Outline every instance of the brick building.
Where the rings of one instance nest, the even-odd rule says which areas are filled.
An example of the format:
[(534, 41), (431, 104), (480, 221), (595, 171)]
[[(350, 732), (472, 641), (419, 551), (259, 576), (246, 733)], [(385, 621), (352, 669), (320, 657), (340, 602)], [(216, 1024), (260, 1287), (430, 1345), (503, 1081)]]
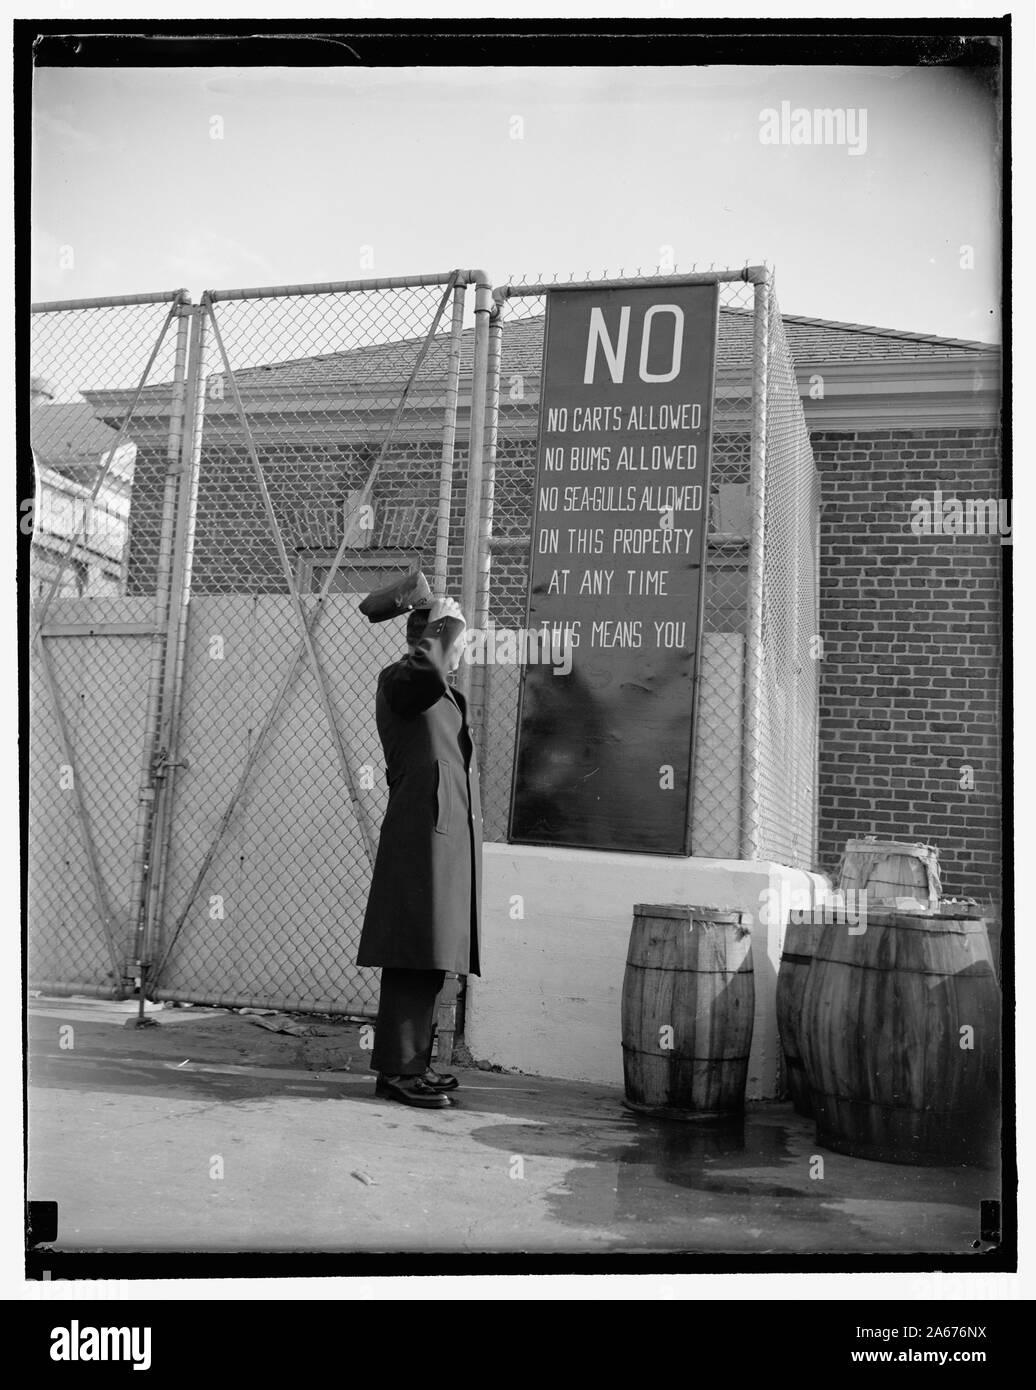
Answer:
[[(999, 730), (1002, 544), (997, 534), (954, 534), (952, 526), (922, 526), (948, 502), (1000, 498), (1000, 351), (982, 344), (783, 315), (822, 487), (820, 591), (822, 658), (816, 867), (833, 874), (845, 839), (854, 835), (930, 840), (940, 847), (944, 892), (999, 899), (1001, 862)], [(339, 543), (347, 501), (363, 485), (419, 346), (418, 340), (249, 367), (235, 374), (284, 537), (304, 587), (311, 587)], [(216, 375), (208, 381), (194, 558), (193, 588), (200, 593), (283, 591), (282, 575), (229, 391)], [(743, 631), (747, 566), (748, 421), (734, 402), (750, 374), (751, 316), (724, 308), (720, 320), (706, 629), (722, 633)], [(430, 569), (434, 553), (445, 341), (434, 342), (374, 492), (374, 530), (352, 538), (358, 573), (411, 556)], [(503, 624), (523, 621), (536, 425), (543, 319), (509, 323), (503, 337), (502, 382), (525, 386), (502, 403), (497, 453), (491, 617)], [(168, 425), (168, 387), (147, 389), (132, 433), (142, 467), (136, 471), (128, 591), (145, 592), (154, 573), (162, 459)], [(100, 418), (117, 425), (126, 393), (94, 391), (89, 398)], [(462, 508), (453, 508), (449, 583), (459, 583)], [(460, 401), (462, 419), (470, 402), (471, 334), (465, 334)], [(464, 427), (459, 432), (453, 497), (464, 498)], [(715, 841), (695, 852), (731, 856), (730, 843)], [(490, 805), (486, 830), (503, 839), (503, 824)]]
[[(939, 847), (944, 892), (1001, 900), (1000, 670), (1003, 549), (1000, 537), (988, 524), (956, 535), (950, 499), (976, 503), (1002, 497), (1000, 450), (1000, 356), (987, 345), (786, 318), (821, 484), (821, 612), (825, 650), (821, 676), (819, 866), (831, 872), (845, 838), (856, 833), (929, 840)], [(926, 528), (927, 505), (945, 513), (942, 533)], [(823, 375), (824, 399), (809, 399), (809, 377)], [(977, 512), (987, 524), (992, 511)]]

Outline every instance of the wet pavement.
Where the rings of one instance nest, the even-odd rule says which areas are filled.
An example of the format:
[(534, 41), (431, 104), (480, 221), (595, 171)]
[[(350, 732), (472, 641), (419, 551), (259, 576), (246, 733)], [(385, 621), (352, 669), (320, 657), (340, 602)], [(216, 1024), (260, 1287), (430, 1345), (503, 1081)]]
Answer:
[(812, 1124), (783, 1103), (751, 1105), (743, 1120), (730, 1124), (670, 1121), (632, 1113), (611, 1088), (456, 1066), (462, 1085), (451, 1110), (427, 1112), (375, 1097), (359, 1024), (311, 1023), (307, 1036), (272, 1034), (241, 1014), (157, 1013), (154, 1028), (123, 1027), (123, 1015), (49, 1002), (30, 1010), (29, 1197), (59, 1202), (59, 1250), (263, 1250), (352, 1251), (812, 1253), (979, 1253), (980, 1200), (999, 1196), (997, 1174), (990, 1168), (914, 1168), (849, 1158), (817, 1147)]

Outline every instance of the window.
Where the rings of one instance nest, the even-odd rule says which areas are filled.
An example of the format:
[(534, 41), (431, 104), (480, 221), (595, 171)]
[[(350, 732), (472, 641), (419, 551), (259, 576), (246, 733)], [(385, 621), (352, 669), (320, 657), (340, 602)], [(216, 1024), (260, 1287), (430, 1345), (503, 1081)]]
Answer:
[[(407, 548), (384, 548), (380, 549), (346, 550), (336, 573), (331, 592), (350, 593), (362, 596), (391, 582), (395, 578), (422, 564), (422, 557), (417, 551)], [(336, 550), (305, 550), (298, 555), (297, 576), (301, 592), (320, 592), (334, 561)]]

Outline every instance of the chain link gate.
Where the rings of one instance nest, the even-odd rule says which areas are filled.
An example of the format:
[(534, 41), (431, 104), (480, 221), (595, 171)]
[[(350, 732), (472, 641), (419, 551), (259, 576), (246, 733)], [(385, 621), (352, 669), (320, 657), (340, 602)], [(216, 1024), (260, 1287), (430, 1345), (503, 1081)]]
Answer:
[[(188, 323), (184, 291), (161, 294), (32, 305), (29, 435), (35, 473), (30, 560), (30, 729), (28, 881), (28, 980), (34, 990), (123, 998), (134, 985), (147, 875), (172, 571), (173, 527), (186, 406), (185, 388)], [(149, 449), (139, 444), (144, 416), (160, 401), (163, 424)], [(146, 529), (151, 537), (148, 563), (130, 570), (131, 541)], [(145, 518), (136, 504), (141, 491), (152, 493), (156, 504)]]
[[(436, 592), (458, 592), (475, 628), (524, 624), (546, 285), (509, 284), (493, 292), (481, 271), (412, 278), (210, 293), (194, 308), (183, 293), (34, 306), (33, 446), (37, 466), (30, 812), (30, 981), (40, 989), (124, 995), (142, 969), (147, 997), (203, 1003), (294, 1008), (369, 1016), (376, 1006), (377, 974), (352, 965), (386, 793), (373, 711), (373, 673), (398, 655), (399, 635), (358, 618), (356, 598), (413, 563), (431, 573)], [(692, 829), (696, 856), (762, 858), (812, 868), (815, 834), (817, 480), (787, 344), (768, 273), (752, 269), (685, 277), (646, 277), (607, 284), (719, 281), (721, 302)], [(486, 839), (506, 839), (520, 667), (491, 663), (460, 668), (481, 750)], [(467, 289), (475, 284), (475, 327), (464, 327)], [(439, 1021), (449, 1043), (454, 994)]]
[[(720, 283), (720, 307), (704, 608), (692, 784), (692, 851), (695, 857), (765, 859), (810, 869), (815, 857), (815, 768), (818, 704), (817, 544), (819, 488), (794, 372), (770, 276), (762, 267), (742, 270), (596, 281), (510, 282), (493, 290), (497, 311), (491, 330), (486, 463), (480, 520), (478, 621), (499, 628), (521, 629), (525, 620), (546, 295), (551, 288)], [(506, 843), (521, 672), (517, 665), (490, 664), (482, 672), (482, 796), (486, 840)]]
[(401, 654), (399, 625), (371, 626), (357, 611), (358, 598), (412, 564), (426, 569), (437, 592), (460, 587), (465, 535), (454, 519), (454, 479), (465, 480), (457, 438), (458, 404), (472, 369), (472, 331), (463, 329), (468, 273), (453, 274), (334, 285), (207, 293), (200, 309), (197, 377), (204, 387), (194, 487), (185, 524), (189, 598), (176, 656), (179, 692), (169, 751), (170, 765), (157, 841), (147, 980), (148, 997), (232, 1006), (261, 1006), (368, 1016), (377, 1010), (377, 972), (353, 965), (387, 793), (374, 713), (376, 671)]

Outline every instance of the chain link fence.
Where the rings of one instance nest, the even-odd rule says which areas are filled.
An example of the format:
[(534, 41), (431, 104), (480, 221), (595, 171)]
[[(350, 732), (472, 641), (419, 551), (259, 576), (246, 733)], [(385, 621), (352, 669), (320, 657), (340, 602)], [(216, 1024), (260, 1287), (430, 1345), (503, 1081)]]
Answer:
[[(400, 280), (208, 294), (196, 307), (182, 294), (35, 307), (31, 429), (37, 481), (34, 519), (30, 819), (30, 977), (36, 987), (124, 995), (142, 970), (148, 997), (225, 1005), (292, 1008), (370, 1016), (377, 1005), (377, 973), (353, 965), (387, 792), (373, 706), (377, 670), (400, 655), (399, 625), (370, 626), (357, 612), (358, 598), (413, 564), (422, 566), (437, 592), (465, 593), (477, 625), (516, 630), (525, 625), (545, 299), (518, 281), (500, 289), (486, 348), (485, 475), (468, 477), (470, 430), (482, 441), (480, 372), (471, 315), (471, 271)], [(722, 274), (703, 630), (693, 780), (692, 853), (706, 857), (754, 857), (811, 867), (815, 792), (817, 483), (790, 356), (769, 280)], [(486, 839), (506, 840), (521, 666), (490, 661), (465, 671), (480, 750)]]
[[(752, 633), (749, 577), (753, 516), (761, 510), (752, 491), (753, 438), (765, 442), (768, 517), (764, 536), (766, 613), (760, 650), (760, 715), (752, 722), (758, 742), (760, 825), (750, 856), (812, 867), (817, 662), (804, 660), (815, 632), (817, 483), (792, 365), (772, 290), (733, 273), (720, 280), (720, 307), (699, 696), (693, 770), (692, 851), (698, 857), (740, 858), (744, 839), (743, 769), (747, 755), (743, 711), (748, 676), (746, 654)], [(501, 308), (499, 403), (493, 481), (487, 618), (497, 629), (522, 627), (525, 621), (546, 295), (513, 280), (494, 293)], [(499, 664), (484, 668), (483, 805), (487, 840), (506, 841), (521, 668)], [(762, 342), (769, 373), (760, 372), (756, 325), (758, 295), (767, 295), (769, 334)], [(614, 283), (623, 285), (652, 284), (646, 277)], [(578, 279), (557, 283), (577, 287)]]
[[(374, 713), (377, 672), (402, 654), (399, 624), (371, 625), (356, 611), (360, 597), (416, 564), (441, 588), (458, 583), (463, 539), (452, 505), (457, 406), (462, 373), (464, 286), (445, 276), (369, 289), (213, 294), (202, 303), (198, 353), (204, 395), (197, 448), (197, 480), (187, 520), (190, 605), (178, 659), (183, 671), (170, 774), (171, 804), (158, 854), (161, 872), (151, 951), (150, 993), (157, 998), (368, 1015), (376, 1011), (378, 973), (354, 965), (387, 790)], [(130, 553), (131, 576), (147, 570), (151, 557), (146, 545)]]
[[(173, 500), (169, 462), (178, 458), (182, 428), (186, 332), (181, 292), (132, 299), (35, 305), (31, 317), (29, 436), (35, 472), (35, 495), (22, 509), (31, 518), (29, 704), (28, 977), (33, 989), (121, 997), (133, 984), (152, 801), (147, 797), (160, 703), (169, 586)], [(163, 426), (150, 453), (138, 447), (147, 396), (150, 408), (161, 402)], [(130, 556), (139, 530), (154, 524), (149, 561), (130, 579)], [(139, 503), (142, 494), (156, 498), (154, 517), (145, 522)]]
[(817, 868), (817, 750), (819, 727), (819, 523), (820, 483), (796, 382), (795, 370), (772, 283), (768, 296), (762, 623), (762, 694), (759, 713), (759, 851), (762, 858), (806, 869)]

